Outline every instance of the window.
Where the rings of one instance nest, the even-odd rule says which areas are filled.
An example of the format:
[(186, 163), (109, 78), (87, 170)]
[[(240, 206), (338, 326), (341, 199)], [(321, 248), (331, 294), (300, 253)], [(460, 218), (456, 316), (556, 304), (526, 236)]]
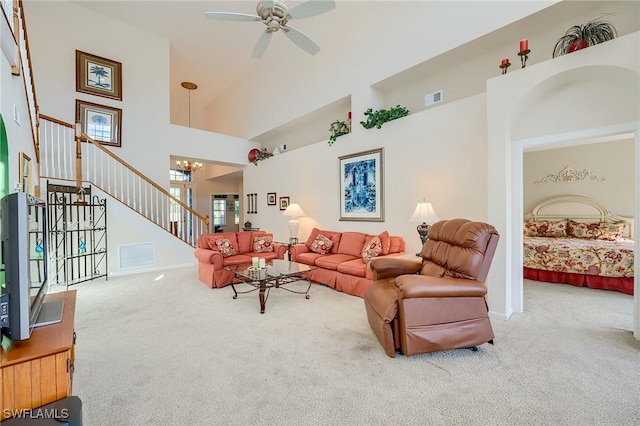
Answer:
[(226, 225), (226, 196), (220, 196), (214, 195), (213, 204), (213, 225), (217, 225), (224, 226)]
[(176, 169), (170, 169), (170, 181), (191, 182), (192, 180), (191, 173)]

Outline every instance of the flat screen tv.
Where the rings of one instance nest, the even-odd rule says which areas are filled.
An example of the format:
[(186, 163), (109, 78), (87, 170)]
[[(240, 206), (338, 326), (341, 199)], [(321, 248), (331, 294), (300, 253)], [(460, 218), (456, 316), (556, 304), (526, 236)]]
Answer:
[(13, 341), (29, 339), (33, 327), (61, 321), (62, 304), (44, 304), (44, 297), (48, 291), (47, 272), (47, 243), (46, 202), (23, 192), (8, 194), (0, 200), (0, 215), (1, 259), (4, 269), (4, 282), (0, 282), (0, 327), (3, 334)]

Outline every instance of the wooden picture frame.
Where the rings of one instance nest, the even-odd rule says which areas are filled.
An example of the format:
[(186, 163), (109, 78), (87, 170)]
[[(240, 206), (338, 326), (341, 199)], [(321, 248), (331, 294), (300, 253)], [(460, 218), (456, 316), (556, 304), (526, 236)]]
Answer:
[(76, 121), (81, 123), (81, 131), (97, 142), (110, 146), (121, 147), (122, 110), (117, 108), (110, 107), (80, 100), (76, 100)]
[(76, 51), (76, 91), (122, 101), (122, 63), (77, 50)]
[(23, 152), (19, 152), (19, 186), (18, 190), (21, 192), (29, 193), (31, 185), (31, 158)]
[(286, 196), (288, 197), (280, 197), (279, 200), (279, 207), (281, 211), (287, 210), (286, 209), (290, 203), (290, 197)]
[(384, 186), (383, 163), (383, 148), (376, 149), (343, 156), (339, 157), (340, 211), (340, 221), (384, 221)]
[(277, 204), (276, 199), (276, 193), (274, 192), (270, 193), (267, 193), (267, 205), (270, 206), (274, 206)]

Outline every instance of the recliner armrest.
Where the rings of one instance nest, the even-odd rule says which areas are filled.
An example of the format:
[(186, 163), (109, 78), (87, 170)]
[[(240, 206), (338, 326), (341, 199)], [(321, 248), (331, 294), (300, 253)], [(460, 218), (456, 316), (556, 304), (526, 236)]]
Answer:
[(408, 299), (413, 298), (459, 297), (483, 297), (487, 294), (487, 289), (483, 282), (474, 280), (459, 278), (454, 278), (436, 277), (420, 275), (403, 275), (397, 277), (395, 281), (396, 286), (399, 290), (402, 298)]
[(404, 258), (386, 258), (372, 259), (370, 262), (370, 267), (373, 271), (376, 280), (408, 274), (414, 274), (420, 271), (422, 263), (420, 258), (416, 257), (416, 260), (411, 260)]

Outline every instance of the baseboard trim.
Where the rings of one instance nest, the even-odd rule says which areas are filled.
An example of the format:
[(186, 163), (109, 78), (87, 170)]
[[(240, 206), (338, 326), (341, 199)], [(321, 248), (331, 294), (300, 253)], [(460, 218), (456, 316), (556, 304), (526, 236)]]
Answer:
[(152, 272), (157, 272), (177, 269), (189, 267), (197, 267), (197, 263), (195, 262), (193, 263), (189, 263), (166, 266), (149, 267), (145, 268), (130, 268), (109, 273), (109, 277), (113, 277), (130, 275)]

